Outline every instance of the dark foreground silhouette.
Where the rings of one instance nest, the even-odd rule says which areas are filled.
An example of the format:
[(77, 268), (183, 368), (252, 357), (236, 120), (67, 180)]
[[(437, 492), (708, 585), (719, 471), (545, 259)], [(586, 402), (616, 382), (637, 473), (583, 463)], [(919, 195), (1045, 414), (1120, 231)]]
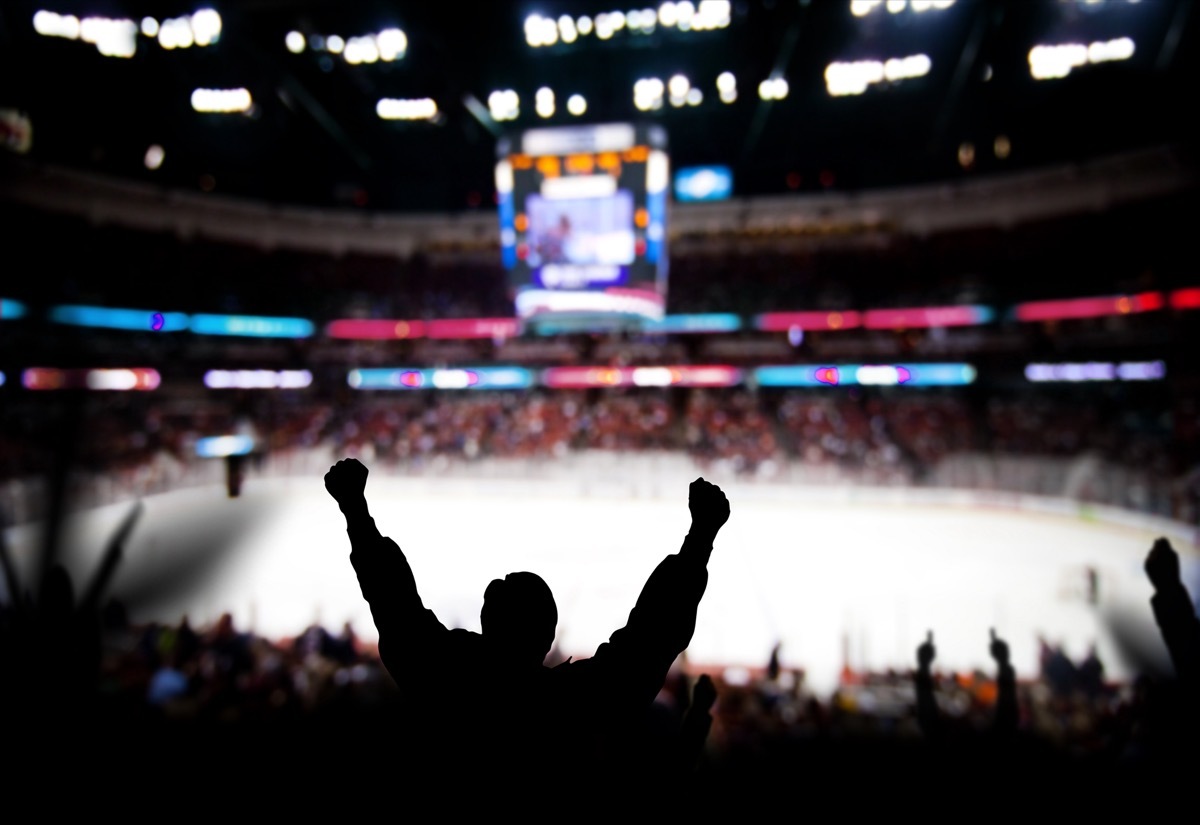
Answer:
[[(692, 524), (679, 552), (666, 557), (651, 574), (626, 622), (592, 657), (548, 668), (543, 663), (554, 641), (558, 617), (555, 599), (543, 579), (531, 572), (514, 572), (487, 585), (481, 615), (482, 633), (446, 628), (422, 602), (409, 563), (396, 542), (380, 535), (364, 498), (368, 469), (355, 459), (346, 459), (333, 466), (325, 477), (326, 487), (345, 514), (352, 550), (350, 558), (378, 629), (380, 657), (413, 711), (400, 732), (380, 732), (389, 757), (415, 769), (454, 766), (481, 776), (542, 782), (556, 775), (577, 778), (679, 769), (688, 759), (670, 759), (666, 765), (646, 765), (646, 719), (674, 661), (690, 642), (707, 580), (707, 564), (717, 533), (729, 517), (729, 503), (720, 488), (699, 478), (688, 489)], [(681, 749), (694, 751), (699, 728), (693, 722), (680, 732)]]
[[(1007, 743), (1016, 735), (1019, 721), (1016, 675), (1010, 659), (1008, 643), (999, 638), (993, 628), (990, 632), (990, 644), (989, 651), (998, 668), (996, 683), (997, 691), (995, 713), (991, 729), (992, 738), (999, 743)], [(942, 723), (935, 698), (934, 679), (931, 668), (936, 655), (932, 630), (917, 650), (918, 668), (914, 674), (918, 720), (922, 731), (934, 744), (945, 745), (944, 739), (946, 732)]]
[(1182, 687), (1193, 702), (1200, 702), (1200, 619), (1195, 614), (1191, 598), (1182, 581), (1179, 556), (1164, 537), (1155, 542), (1145, 561), (1145, 570), (1155, 590), (1151, 603), (1153, 611)]
[[(646, 784), (610, 780), (645, 776), (681, 810), (694, 809), (713, 819), (718, 800), (776, 811), (783, 795), (796, 788), (806, 803), (893, 807), (915, 786), (940, 802), (1046, 801), (1098, 807), (1122, 799), (1172, 799), (1195, 787), (1200, 620), (1181, 576), (1179, 557), (1165, 540), (1156, 541), (1144, 564), (1155, 593), (1150, 602), (1176, 673), (1149, 673), (1130, 685), (1106, 684), (1083, 664), (1044, 662), (1040, 680), (1017, 683), (1005, 641), (991, 637), (996, 676), (932, 673), (936, 657), (932, 634), (917, 650), (918, 673), (852, 673), (857, 692), (845, 686), (826, 704), (805, 693), (801, 678), (784, 682), (777, 647), (762, 679), (747, 683), (702, 677), (689, 692), (685, 668), (666, 675), (677, 653), (690, 639), (713, 538), (729, 514), (721, 491), (700, 481), (692, 486), (693, 528), (680, 553), (660, 563), (625, 626), (591, 658), (552, 669), (541, 665), (558, 615), (548, 588), (533, 574), (513, 574), (486, 589), (482, 635), (444, 628), (420, 603), (410, 569), (398, 547), (375, 530), (363, 497), (367, 469), (352, 468), (332, 479), (351, 529), (352, 557), (380, 628), (382, 655), (400, 689), (347, 628), (339, 638), (316, 627), (285, 647), (234, 628), (227, 615), (211, 629), (156, 625), (136, 628), (101, 604), (141, 508), (131, 510), (79, 591), (61, 566), (52, 565), (39, 587), (21, 587), (0, 535), (0, 567), (7, 591), (21, 596), (0, 609), (0, 717), (14, 795), (39, 787), (46, 811), (124, 797), (177, 803), (213, 786), (282, 795), (309, 815), (322, 801), (352, 807), (346, 788), (360, 788), (385, 804), (421, 799), (449, 809), (494, 804), (523, 809), (535, 798), (545, 816), (582, 803), (588, 813), (645, 799)], [(886, 707), (889, 690), (905, 686), (903, 706)]]

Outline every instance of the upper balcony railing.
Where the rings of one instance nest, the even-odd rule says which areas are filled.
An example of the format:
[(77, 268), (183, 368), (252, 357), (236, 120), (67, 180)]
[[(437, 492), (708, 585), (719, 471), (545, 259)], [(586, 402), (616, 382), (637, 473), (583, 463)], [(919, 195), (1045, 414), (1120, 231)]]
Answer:
[[(1029, 222), (1105, 210), (1126, 203), (1169, 195), (1195, 186), (1196, 172), (1179, 148), (1163, 146), (1077, 164), (909, 188), (734, 199), (718, 203), (676, 204), (671, 208), (670, 239), (679, 245), (718, 243), (724, 238), (753, 236), (840, 241), (869, 240), (883, 234), (927, 235), (970, 228), (1006, 228)], [(336, 254), (357, 253), (409, 256), (417, 252), (453, 251), (463, 255), (500, 253), (497, 215), (488, 210), (447, 213), (381, 213), (303, 208), (175, 190), (56, 167), (14, 163), (11, 174), (0, 180), (0, 199), (112, 225), (257, 246)]]

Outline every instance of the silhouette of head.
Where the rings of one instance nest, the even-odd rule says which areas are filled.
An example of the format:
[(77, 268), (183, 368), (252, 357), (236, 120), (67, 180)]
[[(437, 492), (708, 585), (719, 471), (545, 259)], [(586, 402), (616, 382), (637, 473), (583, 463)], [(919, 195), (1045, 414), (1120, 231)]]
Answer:
[(487, 587), (481, 612), (481, 624), (485, 639), (499, 647), (505, 657), (515, 662), (532, 665), (541, 665), (552, 645), (555, 635), (558, 615), (555, 600), (548, 586), (540, 576), (529, 572), (514, 572), (502, 579), (495, 579)]

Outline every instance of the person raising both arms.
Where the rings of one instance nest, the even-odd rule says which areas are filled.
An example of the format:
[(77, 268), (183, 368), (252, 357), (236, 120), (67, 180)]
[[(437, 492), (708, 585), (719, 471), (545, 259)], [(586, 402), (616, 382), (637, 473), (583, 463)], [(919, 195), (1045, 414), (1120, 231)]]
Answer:
[(548, 668), (543, 663), (555, 639), (558, 616), (555, 600), (545, 580), (532, 572), (514, 572), (487, 585), (480, 617), (482, 633), (447, 628), (422, 602), (409, 561), (394, 540), (381, 536), (364, 496), (369, 469), (353, 458), (335, 464), (325, 476), (325, 486), (345, 516), (351, 547), (350, 559), (378, 630), (380, 658), (405, 697), (404, 729), (392, 736), (387, 753), (415, 769), (456, 765), (479, 775), (541, 782), (554, 776), (620, 775), (637, 740), (638, 728), (666, 679), (670, 666), (691, 641), (708, 577), (707, 565), (716, 536), (731, 514), (728, 500), (719, 487), (699, 477), (689, 487), (690, 528), (679, 551), (664, 558), (650, 575), (625, 623), (591, 657)]

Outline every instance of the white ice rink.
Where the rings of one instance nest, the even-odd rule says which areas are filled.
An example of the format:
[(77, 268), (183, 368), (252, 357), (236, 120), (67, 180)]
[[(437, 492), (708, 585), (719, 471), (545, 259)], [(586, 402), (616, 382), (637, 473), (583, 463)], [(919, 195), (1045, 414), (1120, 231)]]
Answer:
[[(1096, 642), (1111, 676), (1125, 677), (1102, 618), (1123, 611), (1145, 630), (1153, 628), (1142, 561), (1158, 531), (1058, 515), (951, 506), (818, 502), (802, 489), (773, 491), (724, 483), (733, 511), (711, 557), (709, 583), (688, 657), (694, 664), (762, 666), (778, 640), (784, 665), (805, 667), (814, 688), (830, 688), (847, 654), (853, 667), (908, 667), (927, 629), (934, 630), (940, 665), (957, 668), (988, 668), (988, 629), (994, 627), (1010, 644), (1019, 675), (1036, 673), (1038, 633), (1063, 644), (1076, 657)], [(662, 557), (678, 549), (689, 523), (686, 480), (668, 497), (632, 498), (609, 491), (497, 482), (471, 484), (371, 477), (367, 493), (379, 528), (405, 549), (426, 605), (448, 625), (478, 629), (483, 590), (490, 580), (516, 570), (536, 571), (551, 585), (559, 605), (558, 647), (563, 655), (587, 656), (623, 623), (646, 578)], [(374, 628), (349, 561), (343, 518), (317, 478), (282, 480), (250, 479), (240, 499), (228, 500), (222, 487), (185, 490), (149, 498), (114, 584), (114, 592), (161, 590), (162, 599), (134, 601), (132, 618), (177, 621), (185, 612), (200, 625), (229, 610), (239, 625), (270, 637), (294, 636), (316, 619), (334, 630), (348, 619), (363, 638), (374, 639)], [(73, 569), (83, 570), (97, 558), (105, 539), (130, 505), (106, 507), (78, 518), (66, 533)], [(11, 543), (22, 568), (28, 569), (34, 530), (13, 530)], [(1086, 603), (1088, 567), (1099, 573), (1100, 606)], [(230, 546), (223, 555), (204, 540), (223, 531)], [(211, 555), (213, 574), (205, 579), (195, 553)], [(1186, 538), (1175, 536), (1176, 547), (1191, 554)], [(174, 554), (192, 554), (186, 564)]]

